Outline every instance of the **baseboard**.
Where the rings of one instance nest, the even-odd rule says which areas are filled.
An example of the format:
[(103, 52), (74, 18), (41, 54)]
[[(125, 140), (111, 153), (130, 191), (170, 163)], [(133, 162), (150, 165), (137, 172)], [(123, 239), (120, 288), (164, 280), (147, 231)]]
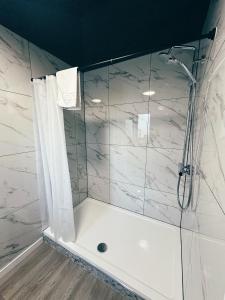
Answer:
[(11, 271), (20, 263), (30, 254), (39, 246), (43, 243), (43, 239), (42, 237), (28, 247), (21, 253), (15, 258), (5, 266), (1, 269), (0, 270), (0, 280), (4, 277)]

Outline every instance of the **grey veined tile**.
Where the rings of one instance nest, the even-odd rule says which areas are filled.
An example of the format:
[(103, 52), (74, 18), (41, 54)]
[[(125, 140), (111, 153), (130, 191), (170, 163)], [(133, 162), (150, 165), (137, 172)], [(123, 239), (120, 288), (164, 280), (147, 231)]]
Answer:
[(186, 120), (188, 105), (188, 98), (183, 98), (179, 99), (174, 99), (158, 101), (149, 101), (149, 117), (150, 121), (149, 128), (149, 135), (148, 145), (153, 147), (172, 148), (181, 149), (183, 148), (185, 132), (186, 128)]
[(109, 146), (107, 145), (93, 144), (87, 144), (87, 163), (88, 175), (90, 175), (100, 177), (109, 178)]
[(33, 111), (33, 101), (31, 97), (8, 92), (0, 91), (0, 154), (1, 156), (34, 150), (34, 137), (32, 117)]
[(0, 38), (1, 42), (0, 47), (0, 57), (1, 61), (0, 72), (0, 88), (7, 91), (19, 93), (27, 95), (32, 95), (30, 80), (30, 75), (31, 75), (29, 58), (28, 43), (26, 40), (2, 26), (0, 26)]
[(147, 101), (149, 99), (142, 93), (149, 91), (150, 81), (150, 54), (145, 56), (139, 57), (115, 64), (109, 67), (109, 105), (115, 104), (119, 104), (139, 102)]
[(75, 111), (75, 118), (76, 136), (76, 143), (79, 144), (84, 144), (86, 141), (86, 130), (85, 121), (84, 110), (85, 112), (83, 101), (82, 102), (81, 107), (82, 105), (81, 111)]
[(150, 189), (145, 189), (144, 215), (170, 224), (178, 226), (180, 225), (181, 213), (177, 203), (177, 199), (175, 194), (167, 193)]
[(69, 170), (70, 174), (70, 178), (73, 179), (78, 177), (78, 167), (77, 152), (76, 145), (67, 145), (67, 155)]
[(103, 144), (109, 144), (109, 128), (108, 111), (108, 107), (106, 106), (102, 106), (100, 107), (86, 107), (85, 115), (86, 129), (86, 141), (87, 143), (91, 143), (98, 144), (98, 143)]
[[(108, 67), (103, 67), (105, 68), (100, 68), (95, 70), (89, 71), (84, 73), (84, 98), (86, 106), (97, 106), (108, 105)], [(94, 102), (91, 100), (96, 99), (100, 100), (100, 102)]]
[(19, 212), (14, 215), (10, 215), (3, 219), (0, 219), (0, 269), (13, 258), (15, 257), (15, 252), (17, 256), (20, 251), (24, 249), (33, 243), (39, 238), (41, 237), (41, 225), (39, 221), (33, 222), (36, 224), (30, 224), (29, 219), (30, 211), (25, 212)]
[(82, 178), (86, 176), (87, 174), (87, 156), (86, 145), (84, 144), (80, 144), (78, 145), (77, 146), (77, 157), (78, 173), (78, 178)]
[(38, 199), (37, 182), (36, 173), (35, 152), (27, 153), (0, 157), (0, 217), (3, 217), (9, 213), (19, 209), (28, 204)]
[(129, 210), (135, 212), (139, 213), (143, 213), (144, 199), (144, 188), (133, 185), (117, 182), (111, 182), (110, 185), (110, 204), (112, 204)]
[(146, 155), (146, 151), (145, 147), (123, 146), (110, 146), (110, 178), (114, 181), (119, 181), (125, 183), (132, 184), (144, 187), (145, 181), (145, 169)]
[(150, 120), (148, 110), (148, 105), (147, 101), (142, 103), (134, 103), (130, 104), (118, 105), (109, 106), (110, 118), (110, 144), (123, 145), (137, 145), (144, 146), (147, 144), (149, 123)]
[(99, 200), (105, 202), (109, 202), (109, 179), (105, 179), (93, 176), (88, 176), (88, 196), (97, 200)]
[(54, 56), (48, 52), (42, 49), (31, 43), (29, 43), (31, 60), (32, 73), (32, 77), (37, 78), (44, 75), (48, 75), (53, 74), (57, 71), (65, 69), (70, 68), (70, 65), (69, 65), (58, 58)]
[[(176, 98), (188, 97), (190, 88), (189, 87), (189, 81), (187, 76), (185, 72), (182, 67), (176, 64), (168, 63), (162, 55), (158, 55), (161, 51), (152, 54), (151, 63), (151, 78), (150, 83), (151, 89), (155, 94), (150, 98), (153, 100), (167, 99)], [(184, 59), (183, 54), (177, 55), (177, 58), (181, 59), (184, 63), (188, 63), (189, 68), (193, 59), (193, 55), (192, 51), (188, 51), (185, 55), (189, 57)], [(166, 53), (169, 50), (165, 50)]]
[(74, 145), (76, 142), (76, 132), (75, 119), (75, 115), (74, 111), (70, 110), (65, 110), (64, 108), (63, 112), (64, 122), (65, 135), (66, 143), (67, 147), (69, 145)]
[(182, 150), (171, 149), (149, 148), (147, 150), (146, 180), (146, 186), (153, 189), (176, 194), (178, 177), (178, 165), (181, 161), (182, 157)]

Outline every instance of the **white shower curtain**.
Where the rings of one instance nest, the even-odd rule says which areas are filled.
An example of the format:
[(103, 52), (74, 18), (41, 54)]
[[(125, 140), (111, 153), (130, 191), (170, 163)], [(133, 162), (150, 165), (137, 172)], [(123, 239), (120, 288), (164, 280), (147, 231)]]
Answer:
[(75, 233), (73, 209), (71, 187), (66, 148), (64, 127), (63, 114), (62, 108), (57, 105), (57, 85), (55, 76), (47, 76), (46, 80), (34, 79), (33, 82), (34, 109), (34, 124), (37, 155), (37, 171), (39, 192), (41, 207), (43, 230), (49, 225), (51, 231), (54, 235), (57, 241), (60, 237), (65, 241), (75, 241)]

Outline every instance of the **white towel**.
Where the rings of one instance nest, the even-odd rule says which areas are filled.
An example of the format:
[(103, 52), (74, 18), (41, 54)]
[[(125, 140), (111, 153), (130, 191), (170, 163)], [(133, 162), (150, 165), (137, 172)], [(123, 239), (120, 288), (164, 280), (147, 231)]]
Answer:
[(75, 68), (65, 69), (67, 70), (58, 71), (56, 74), (57, 83), (58, 87), (58, 95), (57, 104), (62, 107), (69, 110), (80, 110), (81, 108), (81, 103), (80, 82), (80, 75), (77, 67), (73, 67)]

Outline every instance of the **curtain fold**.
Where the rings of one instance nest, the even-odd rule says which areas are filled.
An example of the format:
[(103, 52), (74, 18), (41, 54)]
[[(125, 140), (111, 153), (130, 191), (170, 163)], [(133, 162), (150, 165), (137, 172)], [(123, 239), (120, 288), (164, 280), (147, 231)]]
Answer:
[(34, 114), (34, 126), (36, 147), (38, 187), (41, 206), (42, 225), (44, 230), (49, 226), (51, 231), (54, 235), (56, 240), (61, 238), (65, 241), (75, 241), (75, 233), (73, 207), (71, 185), (68, 164), (65, 137), (63, 114), (62, 108), (57, 105), (57, 85), (55, 76), (47, 76), (45, 80), (37, 79), (33, 80)]

